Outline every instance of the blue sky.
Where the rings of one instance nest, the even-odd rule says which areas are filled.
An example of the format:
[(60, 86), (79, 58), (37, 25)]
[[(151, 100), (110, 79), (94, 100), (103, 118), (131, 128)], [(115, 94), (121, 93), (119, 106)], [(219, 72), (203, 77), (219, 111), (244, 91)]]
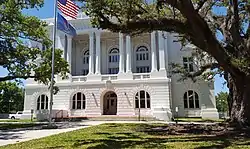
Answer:
[[(53, 8), (53, 4), (54, 0), (44, 0), (45, 2), (44, 7), (39, 9), (40, 10), (34, 9), (24, 10), (23, 13), (27, 15), (34, 15), (42, 19), (46, 18), (53, 17), (53, 13), (54, 9)], [(225, 81), (224, 79), (219, 77), (220, 76), (216, 76), (215, 79), (215, 85), (214, 83), (215, 89), (215, 94), (216, 94), (221, 91), (228, 91), (228, 89), (225, 84), (224, 86), (223, 84)], [(5, 76), (7, 73), (7, 71), (2, 68), (0, 68), (0, 76)]]

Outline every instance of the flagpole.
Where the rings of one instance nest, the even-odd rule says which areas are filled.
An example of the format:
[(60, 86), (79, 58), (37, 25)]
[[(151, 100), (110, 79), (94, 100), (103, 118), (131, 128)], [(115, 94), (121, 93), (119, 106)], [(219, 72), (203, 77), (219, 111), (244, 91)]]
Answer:
[(55, 52), (56, 38), (57, 22), (57, 0), (54, 0), (54, 22), (53, 37), (53, 41), (52, 56), (52, 62), (51, 66), (52, 68), (51, 77), (50, 92), (50, 102), (49, 117), (49, 126), (53, 125), (52, 124), (52, 114), (53, 98), (53, 94), (54, 78), (54, 70)]

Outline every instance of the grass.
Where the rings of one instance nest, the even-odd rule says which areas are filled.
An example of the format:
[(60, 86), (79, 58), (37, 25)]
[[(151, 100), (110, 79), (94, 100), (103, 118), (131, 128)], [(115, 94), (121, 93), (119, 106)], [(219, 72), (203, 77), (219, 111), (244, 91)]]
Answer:
[(14, 129), (19, 128), (27, 128), (36, 126), (40, 126), (42, 124), (28, 123), (24, 124), (26, 123), (12, 123), (10, 124), (0, 124), (0, 130)]
[[(193, 125), (188, 125), (184, 133), (182, 127), (174, 129), (173, 124), (172, 126), (164, 124), (104, 124), (95, 126), (83, 129), (51, 136), (44, 138), (29, 141), (11, 145), (0, 147), (0, 149), (72, 149), (117, 149), (121, 148), (136, 149), (148, 148), (153, 149), (161, 149), (165, 148), (176, 149), (193, 149), (191, 148), (200, 149), (224, 148), (231, 149), (237, 148), (240, 149), (245, 149), (250, 148), (248, 145), (250, 145), (250, 139), (245, 136), (231, 135), (225, 134), (221, 135), (209, 134), (210, 133), (205, 134), (203, 131), (201, 134), (199, 129), (192, 129), (197, 127)], [(174, 132), (176, 131), (180, 132), (180, 134)]]

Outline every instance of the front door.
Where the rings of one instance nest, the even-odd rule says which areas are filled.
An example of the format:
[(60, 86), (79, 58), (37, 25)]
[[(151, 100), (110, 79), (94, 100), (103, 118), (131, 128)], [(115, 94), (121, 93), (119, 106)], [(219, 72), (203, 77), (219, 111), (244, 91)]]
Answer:
[(103, 112), (104, 115), (116, 115), (117, 111), (117, 94), (116, 96), (115, 92), (107, 92), (104, 97)]

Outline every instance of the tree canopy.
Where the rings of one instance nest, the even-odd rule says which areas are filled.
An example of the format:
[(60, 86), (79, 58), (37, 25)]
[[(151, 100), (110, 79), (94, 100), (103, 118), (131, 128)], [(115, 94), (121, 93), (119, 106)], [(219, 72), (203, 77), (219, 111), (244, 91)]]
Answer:
[(216, 97), (216, 106), (218, 110), (218, 112), (228, 112), (228, 104), (227, 100), (228, 96), (229, 96), (227, 92), (220, 92), (216, 95), (215, 99)]
[[(225, 79), (227, 80), (230, 93), (229, 95), (232, 100), (231, 116), (232, 122), (236, 122), (242, 126), (250, 125), (250, 113), (245, 111), (250, 108), (250, 51), (250, 28), (249, 24), (250, 4), (249, 0), (157, 0), (153, 1), (145, 0), (77, 0), (85, 3), (84, 9), (91, 18), (94, 27), (110, 30), (116, 32), (120, 32), (131, 35), (154, 31), (164, 31), (172, 33), (178, 33), (180, 41), (184, 44), (188, 42), (194, 44), (200, 52), (204, 52), (215, 59), (215, 61), (201, 66), (199, 70), (190, 75), (192, 78), (195, 75), (199, 75), (208, 69), (214, 69), (216, 68), (223, 71)], [(221, 35), (221, 39), (217, 37)], [(220, 13), (217, 12), (221, 9)]]
[(24, 96), (24, 90), (18, 86), (16, 82), (0, 82), (0, 113), (5, 113), (16, 112), (20, 110), (23, 110)]
[[(52, 43), (48, 36), (47, 28), (47, 24), (34, 16), (27, 16), (21, 13), (23, 9), (37, 8), (38, 9), (43, 6), (43, 0), (0, 0), (0, 62), (0, 66), (4, 68), (8, 71), (8, 76), (0, 77), (0, 81), (4, 81), (8, 80), (33, 78), (37, 81), (47, 84), (50, 80), (51, 76), (51, 47)], [(55, 56), (55, 74), (60, 74), (64, 79), (69, 71), (67, 62), (61, 57), (62, 51), (56, 49)], [(37, 42), (46, 47), (46, 50), (42, 50), (37, 47), (31, 47), (28, 41), (33, 41)]]

